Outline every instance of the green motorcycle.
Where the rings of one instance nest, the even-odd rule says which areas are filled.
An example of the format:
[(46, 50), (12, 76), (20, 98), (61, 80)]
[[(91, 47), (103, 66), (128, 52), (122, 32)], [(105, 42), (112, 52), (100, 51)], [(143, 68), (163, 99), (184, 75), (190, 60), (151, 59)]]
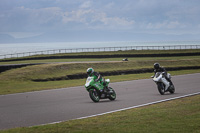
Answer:
[[(107, 79), (105, 80), (106, 84), (104, 86), (102, 82), (101, 84), (101, 81), (95, 82), (94, 77), (88, 77), (86, 81), (85, 87), (86, 89), (89, 93), (89, 95), (93, 102), (99, 102), (100, 99), (107, 99), (107, 98), (111, 100), (112, 101), (116, 99), (116, 94), (114, 90), (110, 87), (108, 87), (108, 83), (109, 85), (110, 81), (111, 80)], [(103, 88), (107, 87), (109, 88), (107, 89), (110, 91), (108, 91)]]

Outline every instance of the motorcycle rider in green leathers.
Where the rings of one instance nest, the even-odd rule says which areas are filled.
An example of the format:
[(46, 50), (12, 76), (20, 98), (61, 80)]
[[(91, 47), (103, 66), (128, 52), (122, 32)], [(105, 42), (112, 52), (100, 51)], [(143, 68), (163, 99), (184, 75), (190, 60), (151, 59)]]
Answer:
[(101, 81), (99, 82), (104, 86), (104, 90), (110, 93), (112, 93), (109, 89), (109, 88), (105, 86), (106, 84), (104, 77), (103, 79), (102, 76), (97, 72), (95, 72), (93, 68), (88, 68), (87, 71), (87, 75), (91, 77), (94, 77), (95, 82)]

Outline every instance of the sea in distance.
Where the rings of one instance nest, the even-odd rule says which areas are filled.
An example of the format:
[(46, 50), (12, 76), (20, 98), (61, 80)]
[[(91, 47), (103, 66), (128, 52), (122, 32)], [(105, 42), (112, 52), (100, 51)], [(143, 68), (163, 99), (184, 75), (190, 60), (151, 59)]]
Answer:
[(0, 44), (0, 55), (11, 54), (21, 53), (28, 52), (44, 51), (49, 50), (64, 49), (68, 49), (85, 48), (90, 48), (109, 47), (117, 47), (136, 46), (159, 46), (178, 45), (200, 45), (200, 41), (171, 41), (145, 42), (123, 41), (119, 42), (68, 42), (42, 43), (22, 43)]

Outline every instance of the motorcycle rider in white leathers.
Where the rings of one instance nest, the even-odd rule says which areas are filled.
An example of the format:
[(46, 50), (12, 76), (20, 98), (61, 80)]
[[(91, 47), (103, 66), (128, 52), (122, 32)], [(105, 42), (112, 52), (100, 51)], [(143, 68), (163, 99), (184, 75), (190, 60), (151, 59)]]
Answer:
[(170, 85), (171, 84), (172, 84), (170, 79), (168, 78), (166, 69), (163, 67), (161, 67), (159, 63), (154, 63), (154, 73), (155, 73), (153, 77), (155, 76), (156, 72), (162, 72), (164, 77), (165, 77), (163, 81), (163, 82), (165, 85), (165, 92), (167, 90)]

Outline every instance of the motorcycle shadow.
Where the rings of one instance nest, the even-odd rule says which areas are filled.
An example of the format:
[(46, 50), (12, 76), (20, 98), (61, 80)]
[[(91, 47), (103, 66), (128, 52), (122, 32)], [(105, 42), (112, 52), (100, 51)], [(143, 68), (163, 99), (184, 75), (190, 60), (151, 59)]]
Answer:
[(111, 101), (108, 99), (104, 99), (106, 100), (99, 100), (101, 101), (94, 103), (96, 102), (90, 101), (84, 102), (87, 103), (92, 103), (96, 104), (107, 103), (111, 103), (119, 101), (120, 100), (115, 100)]
[(171, 94), (170, 92), (166, 92), (164, 93), (166, 94), (162, 95), (158, 93), (154, 95), (159, 96), (164, 96), (167, 95), (165, 96), (174, 95), (178, 95), (180, 93), (173, 93)]

